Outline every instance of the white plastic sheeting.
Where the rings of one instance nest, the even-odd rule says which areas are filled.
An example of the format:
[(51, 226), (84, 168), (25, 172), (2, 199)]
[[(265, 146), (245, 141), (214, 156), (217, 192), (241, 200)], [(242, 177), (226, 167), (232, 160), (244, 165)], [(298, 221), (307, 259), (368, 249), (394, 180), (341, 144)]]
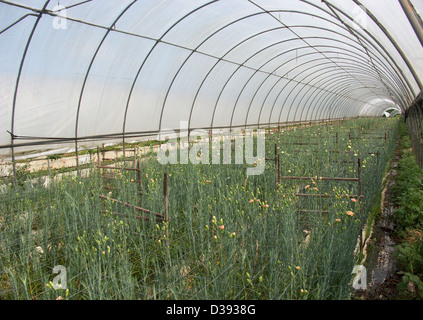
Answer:
[[(296, 122), (362, 116), (382, 116), (388, 108), (406, 109), (421, 90), (423, 75), (423, 49), (398, 0), (121, 0), (0, 0), (0, 156), (9, 158), (13, 153), (17, 158), (76, 149), (91, 148), (106, 142), (138, 141), (147, 137), (154, 137), (160, 130), (180, 128), (181, 121), (187, 121), (190, 129), (261, 127)], [(422, 0), (412, 0), (418, 12), (422, 8)]]

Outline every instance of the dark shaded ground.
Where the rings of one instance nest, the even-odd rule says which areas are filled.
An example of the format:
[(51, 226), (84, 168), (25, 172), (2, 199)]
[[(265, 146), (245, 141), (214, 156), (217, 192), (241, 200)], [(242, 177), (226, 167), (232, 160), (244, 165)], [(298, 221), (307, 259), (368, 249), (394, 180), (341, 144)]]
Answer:
[(369, 255), (366, 262), (367, 274), (367, 290), (363, 290), (355, 291), (352, 297), (355, 300), (396, 300), (400, 299), (399, 293), (397, 289), (397, 284), (401, 281), (401, 277), (398, 272), (394, 255), (395, 249), (397, 242), (395, 238), (395, 226), (393, 220), (395, 209), (390, 199), (390, 189), (395, 183), (396, 167), (400, 158), (397, 154), (391, 163), (391, 168), (388, 179), (389, 179), (385, 193), (383, 210), (380, 216), (375, 223), (372, 237), (369, 243)]

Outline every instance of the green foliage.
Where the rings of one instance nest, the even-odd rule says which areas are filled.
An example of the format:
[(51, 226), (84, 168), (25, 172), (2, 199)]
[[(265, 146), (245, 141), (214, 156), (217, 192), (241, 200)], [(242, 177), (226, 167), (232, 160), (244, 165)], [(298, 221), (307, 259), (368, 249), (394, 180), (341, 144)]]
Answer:
[(17, 166), (16, 171), (16, 178), (18, 185), (18, 186), (22, 187), (31, 175), (29, 169), (29, 165), (30, 164), (26, 163), (25, 164), (21, 166)]
[(410, 147), (410, 140), (407, 134), (404, 130), (405, 125), (402, 125), (403, 129), (402, 130), (401, 140), (403, 152), (400, 160), (398, 164), (398, 171), (395, 180), (395, 184), (392, 188), (392, 198), (395, 205), (399, 207), (396, 213), (396, 224), (400, 227), (402, 231), (412, 228), (423, 226), (423, 171), (418, 168), (414, 155)]
[(48, 158), (50, 160), (56, 160), (61, 158), (63, 156), (59, 154), (55, 154), (53, 155), (49, 155)]
[[(275, 129), (266, 136), (266, 158), (272, 158), (275, 144), (280, 148), (282, 176), (314, 177), (309, 181), (284, 181), (275, 189), (275, 163), (267, 160), (264, 174), (246, 178), (246, 165), (221, 165), (195, 164), (160, 165), (154, 158), (141, 161), (143, 194), (138, 193), (135, 172), (119, 171), (111, 197), (163, 214), (163, 173), (168, 172), (169, 206), (170, 223), (138, 219), (143, 213), (98, 197), (109, 193), (99, 182), (96, 170), (89, 177), (82, 179), (65, 176), (47, 188), (12, 190), (0, 195), (0, 294), (2, 299), (55, 299), (59, 297), (70, 299), (273, 299), (348, 299), (352, 290), (352, 271), (357, 259), (355, 252), (358, 235), (378, 197), (383, 171), (390, 156), (394, 139), (380, 147), (381, 140), (349, 140), (349, 130), (355, 138), (366, 132), (393, 128), (396, 122), (389, 120), (362, 119), (328, 126), (321, 125)], [(362, 176), (364, 201), (362, 214), (358, 202), (349, 199), (358, 193), (357, 183), (349, 182), (320, 181), (318, 177), (356, 177), (358, 157), (363, 160)], [(49, 285), (54, 276), (51, 271), (55, 265), (64, 265), (68, 271), (68, 292), (53, 291)], [(298, 199), (297, 192), (331, 195), (335, 198), (318, 198)], [(295, 145), (298, 141), (311, 142), (303, 146)], [(313, 211), (300, 214), (303, 209)]]
[(391, 189), (391, 194), (394, 204), (397, 208), (395, 214), (395, 223), (397, 227), (397, 232), (401, 239), (401, 244), (397, 246), (396, 257), (401, 270), (402, 280), (398, 287), (403, 297), (408, 299), (415, 298), (423, 299), (423, 284), (421, 280), (423, 279), (423, 238), (420, 233), (423, 228), (423, 171), (418, 166), (411, 148), (411, 144), (406, 125), (401, 122), (399, 133), (401, 158), (398, 163), (397, 174), (395, 177), (395, 183)]

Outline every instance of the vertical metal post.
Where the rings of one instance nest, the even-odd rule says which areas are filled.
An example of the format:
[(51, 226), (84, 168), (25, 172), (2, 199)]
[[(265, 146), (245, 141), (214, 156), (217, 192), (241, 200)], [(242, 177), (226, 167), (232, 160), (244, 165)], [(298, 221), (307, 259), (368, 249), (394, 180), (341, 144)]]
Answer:
[(169, 219), (168, 214), (168, 175), (166, 171), (164, 174), (164, 185), (163, 189), (164, 195), (164, 208), (165, 216), (165, 220), (167, 223)]
[[(169, 221), (168, 208), (168, 175), (166, 171), (164, 174), (164, 183), (163, 187), (164, 199), (164, 222), (168, 224)], [(169, 225), (167, 225), (165, 228), (166, 242), (168, 239), (168, 231)]]
[(17, 173), (16, 166), (15, 153), (14, 140), (15, 136), (11, 133), (10, 132), (11, 136), (12, 145), (11, 149), (12, 151), (12, 164), (13, 172), (14, 182), (14, 186), (16, 187), (18, 186)]
[(277, 159), (278, 163), (278, 185), (282, 184), (281, 183), (281, 167), (280, 154), (278, 154), (278, 161)]
[(357, 167), (358, 187), (359, 204), (360, 208), (360, 213), (359, 211), (360, 219), (360, 251), (362, 250), (364, 243), (363, 228), (364, 230), (362, 218), (362, 193), (361, 174), (361, 158), (358, 158)]
[(138, 160), (136, 164), (137, 168), (137, 172), (138, 182), (140, 190), (140, 194), (142, 194), (142, 179), (141, 174), (140, 163)]
[(278, 147), (276, 143), (275, 145), (275, 150), (274, 148), (275, 155), (274, 153), (275, 169), (275, 188), (276, 192), (278, 189), (278, 185), (279, 179), (278, 174), (279, 172), (278, 167), (279, 169), (278, 158)]
[(97, 163), (99, 168), (101, 166), (100, 159), (100, 149), (101, 148), (97, 147)]
[(75, 154), (76, 160), (77, 174), (78, 178), (81, 176), (80, 173), (79, 155), (77, 143), (76, 146), (76, 150)]

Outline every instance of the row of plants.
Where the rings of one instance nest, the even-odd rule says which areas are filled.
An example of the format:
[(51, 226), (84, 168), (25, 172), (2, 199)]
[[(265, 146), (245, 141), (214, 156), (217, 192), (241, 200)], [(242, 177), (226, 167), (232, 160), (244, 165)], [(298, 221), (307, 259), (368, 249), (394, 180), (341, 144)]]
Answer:
[(396, 234), (399, 244), (396, 248), (396, 255), (401, 277), (401, 281), (398, 286), (399, 293), (401, 298), (410, 299), (423, 299), (423, 172), (418, 166), (412, 149), (407, 127), (405, 123), (401, 123), (399, 134), (399, 141), (398, 156), (400, 157), (397, 168), (397, 173), (394, 179), (395, 183), (391, 189), (391, 197), (396, 208), (395, 213)]
[[(272, 158), (276, 143), (280, 155), (282, 176), (311, 177), (300, 181), (283, 180), (275, 187), (276, 168), (273, 161), (266, 161), (263, 175), (246, 177), (246, 165), (180, 164), (162, 165), (153, 157), (141, 162), (143, 193), (139, 195), (135, 172), (123, 170), (117, 174), (116, 190), (109, 191), (93, 166), (91, 176), (84, 179), (70, 176), (54, 182), (47, 188), (33, 188), (27, 182), (0, 195), (0, 298), (9, 299), (270, 299), (348, 299), (353, 290), (351, 273), (360, 257), (357, 253), (357, 241), (380, 186), (382, 174), (395, 143), (396, 121), (385, 119), (360, 119), (331, 124), (267, 130), (266, 157)], [(162, 224), (149, 215), (149, 220), (141, 219), (140, 211), (114, 203), (112, 198), (163, 214), (163, 173), (168, 173), (169, 221)], [(361, 158), (362, 200), (352, 197), (360, 193), (356, 182), (323, 181), (320, 177), (336, 177), (355, 178), (358, 173), (357, 161)], [(66, 288), (58, 289), (52, 285), (54, 266), (63, 266), (66, 271)], [(327, 195), (332, 198), (316, 197), (299, 200), (298, 193)], [(367, 134), (381, 135), (380, 139), (361, 139)], [(390, 132), (390, 139), (382, 139), (385, 132)], [(298, 145), (297, 141), (308, 141), (309, 145)], [(98, 195), (108, 195), (109, 199), (103, 201)]]

